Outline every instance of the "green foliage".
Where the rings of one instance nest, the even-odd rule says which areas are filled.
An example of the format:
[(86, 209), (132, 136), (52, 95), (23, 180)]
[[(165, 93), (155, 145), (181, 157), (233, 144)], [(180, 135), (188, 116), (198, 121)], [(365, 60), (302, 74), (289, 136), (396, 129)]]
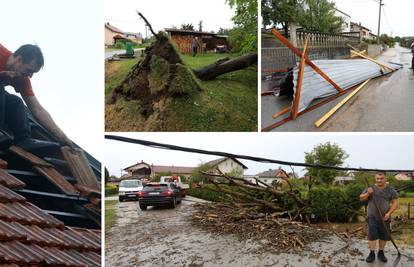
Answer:
[(262, 0), (262, 6), (263, 22), (264, 26), (281, 24), (287, 32), (290, 23), (297, 23), (306, 30), (312, 31), (316, 31), (324, 33), (339, 33), (344, 22), (341, 17), (335, 16), (335, 3), (325, 0)]
[(105, 179), (105, 183), (106, 185), (109, 179), (109, 172), (105, 166), (104, 171)]
[[(341, 166), (344, 162), (348, 155), (343, 149), (336, 144), (331, 144), (330, 142), (326, 142), (328, 143), (316, 145), (311, 152), (305, 152), (305, 162), (308, 164), (324, 165), (333, 166)], [(308, 174), (313, 178), (315, 178), (320, 182), (327, 184), (332, 184), (335, 176), (338, 175), (338, 171), (330, 169), (324, 169), (311, 167), (307, 167)]]
[(211, 169), (209, 165), (205, 163), (203, 164), (198, 165), (198, 167), (193, 170), (190, 180), (190, 188), (193, 183), (210, 183), (210, 181), (207, 175), (205, 175), (201, 172), (207, 172)]
[[(331, 187), (325, 188), (321, 187), (317, 187), (312, 189), (309, 193), (308, 198), (310, 205), (310, 209), (306, 210), (312, 220), (317, 221), (345, 222), (352, 220), (356, 217), (356, 213), (351, 210), (347, 208), (346, 203), (358, 200), (358, 198), (349, 198), (344, 190), (340, 188), (336, 187)], [(351, 189), (352, 196), (355, 192)]]
[(176, 72), (174, 76), (169, 87), (169, 91), (172, 93), (176, 95), (189, 94), (193, 92), (201, 91), (201, 86), (194, 74), (188, 66), (183, 65), (177, 62), (176, 67)]
[(235, 8), (236, 12), (232, 19), (236, 27), (229, 31), (229, 40), (232, 47), (232, 52), (236, 53), (240, 53), (257, 52), (257, 22), (258, 18), (257, 16), (258, 12), (257, 7), (257, 0), (226, 0), (230, 7)]
[(235, 177), (242, 177), (243, 175), (243, 170), (239, 168), (233, 168), (230, 172), (226, 173), (228, 176)]
[(380, 43), (384, 44), (390, 47), (394, 47), (395, 46), (395, 42), (394, 38), (391, 37), (386, 34), (382, 34), (381, 36), (380, 34)]
[(117, 41), (113, 46), (113, 48), (120, 49), (125, 49), (125, 43), (121, 41)]
[(114, 186), (106, 186), (105, 189), (105, 196), (109, 196), (118, 194), (118, 187)]
[(302, 12), (302, 1), (294, 0), (262, 0), (261, 4), (262, 6), (262, 12), (263, 22), (264, 26), (281, 24), (287, 33), (290, 23), (299, 23), (300, 19), (300, 16)]
[(230, 201), (230, 198), (223, 194), (222, 193), (211, 190), (208, 188), (213, 186), (211, 185), (207, 185), (206, 188), (193, 188), (187, 189), (187, 194), (191, 196), (209, 201), (216, 202), (225, 202)]
[(185, 24), (187, 23), (183, 23), (180, 28), (182, 30), (186, 30), (195, 31), (194, 25), (191, 23)]
[(151, 70), (148, 76), (148, 80), (150, 91), (151, 89), (151, 94), (154, 94), (164, 89), (168, 81), (169, 76), (170, 72), (170, 69), (168, 61), (156, 55), (151, 56), (150, 68)]
[(229, 33), (229, 29), (221, 28), (217, 31), (217, 34), (222, 35), (228, 35)]

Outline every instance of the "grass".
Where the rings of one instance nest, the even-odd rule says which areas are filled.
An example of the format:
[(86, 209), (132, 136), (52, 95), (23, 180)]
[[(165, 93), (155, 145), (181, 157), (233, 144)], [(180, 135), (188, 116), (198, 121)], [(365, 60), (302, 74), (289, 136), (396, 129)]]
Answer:
[[(173, 98), (164, 105), (163, 110), (163, 128), (158, 130), (181, 131), (257, 131), (257, 64), (244, 69), (222, 75), (211, 81), (199, 81), (203, 91), (189, 95)], [(127, 114), (122, 107), (122, 116), (117, 116), (115, 108), (107, 107), (106, 114), (107, 115), (106, 126), (107, 130), (127, 131), (143, 131), (143, 118), (136, 114)], [(105, 92), (106, 97), (123, 80), (136, 61), (127, 60), (125, 61), (107, 63), (105, 74), (106, 79)], [(195, 57), (186, 55), (182, 55), (183, 61), (190, 67), (194, 69), (203, 67), (225, 57), (233, 57), (229, 54), (200, 54)]]
[(106, 96), (111, 93), (113, 89), (120, 84), (127, 75), (134, 65), (138, 63), (138, 59), (125, 59), (127, 60), (116, 61), (106, 62), (105, 65), (105, 96)]
[(106, 200), (105, 203), (105, 231), (107, 231), (111, 228), (114, 223), (116, 219), (116, 206), (118, 202), (118, 200)]

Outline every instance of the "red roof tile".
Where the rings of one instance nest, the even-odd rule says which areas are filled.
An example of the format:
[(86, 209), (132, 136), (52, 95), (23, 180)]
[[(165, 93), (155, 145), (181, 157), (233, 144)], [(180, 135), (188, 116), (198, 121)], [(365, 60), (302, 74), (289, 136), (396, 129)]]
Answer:
[(0, 186), (0, 202), (24, 202), (26, 199), (22, 196), (1, 185)]
[[(27, 202), (25, 198), (10, 189), (18, 185), (25, 185), (20, 180), (0, 169), (0, 180), (4, 186), (0, 185), (0, 266), (10, 266), (35, 265), (47, 266), (51, 265), (56, 266), (101, 266), (101, 260), (100, 250), (101, 246), (101, 232), (97, 230), (91, 230), (80, 228), (65, 227), (61, 221), (50, 215), (31, 203)], [(49, 166), (42, 165), (41, 168), (51, 169)]]
[(25, 183), (23, 182), (11, 175), (9, 173), (2, 169), (0, 169), (0, 184), (5, 186), (9, 188), (23, 188), (25, 185)]

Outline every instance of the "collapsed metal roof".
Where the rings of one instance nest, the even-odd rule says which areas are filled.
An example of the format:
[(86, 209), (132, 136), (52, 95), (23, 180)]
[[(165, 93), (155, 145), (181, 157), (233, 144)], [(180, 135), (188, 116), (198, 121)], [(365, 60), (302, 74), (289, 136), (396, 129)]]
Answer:
[[(386, 68), (382, 68), (377, 64), (369, 60), (363, 59), (353, 59), (351, 60), (317, 60), (311, 61), (319, 68), (330, 78), (343, 89), (348, 89), (363, 82), (368, 79), (378, 77), (392, 72)], [(335, 94), (339, 92), (329, 83), (309, 66), (305, 65), (303, 77), (298, 110), (299, 112), (305, 110), (315, 100)], [(298, 81), (298, 76), (299, 68), (297, 67), (294, 71), (294, 87), (295, 95)], [(382, 63), (385, 65), (393, 69), (398, 69), (403, 67), (401, 65), (394, 63)]]

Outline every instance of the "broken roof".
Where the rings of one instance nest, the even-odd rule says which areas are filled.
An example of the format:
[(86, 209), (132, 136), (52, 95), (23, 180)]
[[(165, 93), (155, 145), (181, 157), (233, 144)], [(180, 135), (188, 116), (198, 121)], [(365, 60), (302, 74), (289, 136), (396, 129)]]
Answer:
[[(100, 201), (100, 189), (96, 190), (93, 180), (99, 184), (100, 178), (100, 163), (86, 152), (79, 156), (87, 158), (89, 172), (85, 171), (85, 166), (80, 166), (75, 157), (71, 158), (73, 162), (66, 161), (58, 144), (53, 150), (46, 152), (42, 155), (35, 155), (17, 146), (12, 146), (8, 149), (0, 150), (1, 165), (0, 174), (0, 263), (13, 264), (20, 266), (47, 266), (51, 265), (90, 266), (100, 266), (101, 260), (101, 239), (100, 222), (101, 218)], [(29, 113), (29, 118), (32, 130), (32, 137), (40, 140), (52, 142), (57, 139), (35, 121)], [(84, 180), (77, 178), (78, 175), (82, 175)]]
[[(369, 79), (381, 76), (390, 73), (391, 71), (387, 69), (383, 69), (377, 64), (371, 61), (364, 59), (348, 59), (344, 60), (314, 60), (313, 63), (318, 67), (330, 78), (343, 89), (348, 89)], [(305, 65), (303, 77), (298, 112), (303, 111), (315, 100), (339, 93), (336, 89), (308, 65)], [(299, 68), (295, 68), (294, 73), (294, 89), (296, 94), (297, 83)], [(401, 65), (393, 63), (383, 63), (389, 67), (395, 69), (401, 68)]]

